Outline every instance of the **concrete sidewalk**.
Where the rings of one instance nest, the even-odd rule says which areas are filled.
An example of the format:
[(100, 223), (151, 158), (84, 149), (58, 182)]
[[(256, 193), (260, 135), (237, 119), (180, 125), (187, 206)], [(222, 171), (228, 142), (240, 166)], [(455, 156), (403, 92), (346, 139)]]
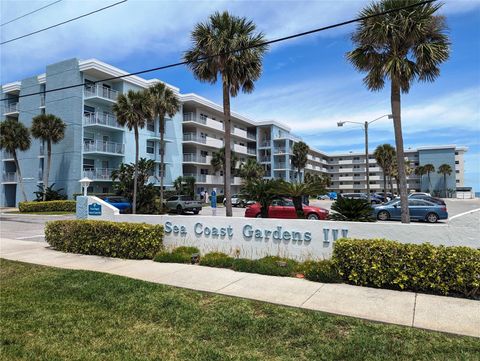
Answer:
[(237, 272), (231, 270), (206, 267), (195, 265), (158, 263), (148, 260), (139, 261), (64, 253), (49, 249), (45, 242), (4, 239), (0, 240), (0, 257), (6, 259), (62, 268), (96, 271), (162, 284), (291, 306), (389, 323), (470, 336), (480, 337), (480, 301), (389, 290), (361, 287), (343, 284), (325, 284), (294, 278), (269, 276)]

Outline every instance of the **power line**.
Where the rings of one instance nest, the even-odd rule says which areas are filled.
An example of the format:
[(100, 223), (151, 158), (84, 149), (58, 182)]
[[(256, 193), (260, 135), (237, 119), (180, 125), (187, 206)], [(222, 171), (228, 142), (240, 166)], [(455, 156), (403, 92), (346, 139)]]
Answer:
[(56, 24), (27, 34), (14, 38), (8, 40), (0, 43), (0, 45), (3, 45), (23, 38), (42, 32), (59, 26), (79, 19), (96, 13), (107, 9), (128, 1), (129, 0), (123, 0), (118, 2), (102, 8), (93, 11), (76, 17)]
[[(297, 38), (342, 26), (380, 16), (403, 10), (409, 9), (438, 1), (439, 0), (427, 0), (422, 2), (398, 8), (367, 16), (361, 17), (346, 21), (323, 27), (291, 35), (262, 42), (252, 46), (236, 49), (228, 52), (220, 53), (203, 57), (198, 59), (197, 62), (207, 60), (214, 57), (226, 55), (259, 47), (292, 39)], [(106, 78), (89, 83), (89, 85), (124, 78), (131, 76), (167, 69), (191, 63), (190, 61), (183, 61), (179, 62), (153, 68), (130, 73), (123, 75)], [(86, 82), (72, 85), (56, 88), (38, 92), (20, 95), (14, 98), (6, 98), (0, 99), (0, 101), (9, 100), (57, 91), (64, 90), (87, 85)]]
[(51, 6), (64, 0), (58, 0), (30, 12), (20, 16), (2, 24), (0, 24), (0, 27), (11, 23), (15, 21), (25, 17), (39, 11)]

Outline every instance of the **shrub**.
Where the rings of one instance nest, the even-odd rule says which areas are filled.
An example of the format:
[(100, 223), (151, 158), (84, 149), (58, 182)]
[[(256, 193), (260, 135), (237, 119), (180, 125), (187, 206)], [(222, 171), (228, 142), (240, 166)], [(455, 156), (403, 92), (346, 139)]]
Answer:
[(335, 212), (330, 213), (329, 219), (340, 221), (374, 222), (375, 220), (372, 208), (370, 204), (367, 200), (361, 199), (352, 199), (340, 197), (331, 205), (331, 210)]
[(132, 259), (151, 258), (162, 249), (163, 231), (163, 225), (153, 225), (142, 223), (136, 223), (101, 221), (82, 220), (61, 220), (48, 222), (45, 229), (45, 238), (48, 243), (56, 249), (61, 251), (92, 255), (96, 255)]
[(226, 254), (219, 252), (213, 252), (205, 255), (201, 257), (200, 262), (201, 265), (220, 268), (233, 268), (234, 258), (229, 256)]
[(301, 269), (306, 279), (317, 282), (328, 283), (341, 283), (342, 279), (337, 270), (337, 269), (331, 260), (323, 260), (319, 261), (306, 261), (301, 265)]
[(298, 268), (298, 262), (294, 260), (290, 259), (272, 256), (268, 256), (257, 260), (241, 259), (235, 259), (233, 263), (233, 269), (236, 271), (262, 274), (266, 275), (285, 276), (293, 276)]
[(430, 244), (407, 244), (379, 239), (373, 240), (340, 239), (335, 244), (332, 258), (342, 277), (345, 281), (358, 285), (417, 291), (447, 295), (452, 294), (463, 295), (467, 297), (478, 297), (480, 293), (480, 250), (464, 247), (456, 247), (434, 246)]
[(191, 263), (191, 259), (193, 254), (199, 254), (199, 249), (195, 247), (178, 247), (171, 251), (167, 251), (165, 250), (160, 252), (154, 257), (154, 261), (158, 262), (171, 263)]
[(45, 193), (45, 201), (60, 200), (65, 200), (67, 199), (67, 195), (61, 192), (65, 189), (62, 188), (55, 190), (53, 188), (55, 184), (54, 182), (51, 186), (45, 188), (44, 190), (43, 185), (37, 185), (37, 186), (39, 190), (33, 193), (37, 196), (36, 202), (37, 201), (43, 201), (43, 196)]
[(49, 201), (41, 202), (37, 201), (29, 202), (19, 202), (19, 211), (22, 212), (76, 212), (76, 201), (72, 200), (55, 200), (53, 201)]

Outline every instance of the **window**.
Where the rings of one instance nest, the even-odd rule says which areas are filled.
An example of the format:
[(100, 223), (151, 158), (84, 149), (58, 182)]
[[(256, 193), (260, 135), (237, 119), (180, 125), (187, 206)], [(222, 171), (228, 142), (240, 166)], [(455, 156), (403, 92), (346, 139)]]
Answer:
[(352, 168), (356, 168), (357, 169), (361, 167), (358, 165), (354, 165), (355, 166)]
[(356, 173), (353, 175), (356, 177), (361, 175), (357, 173)]
[(102, 193), (108, 193), (109, 192), (109, 188), (107, 187), (103, 187), (102, 189)]
[(458, 170), (455, 171), (457, 174), (461, 172)]
[(458, 155), (460, 153), (456, 152), (455, 151), (455, 155)]
[(147, 130), (150, 131), (154, 132), (155, 130), (154, 122), (153, 120), (149, 120), (148, 122), (147, 120)]
[(353, 160), (359, 160), (361, 158), (357, 157), (354, 157)]
[(85, 131), (84, 134), (84, 141), (87, 142), (93, 142), (95, 137), (94, 138), (94, 133), (92, 132)]
[(202, 157), (204, 157), (208, 156), (208, 151), (201, 150), (200, 153)]
[(460, 183), (460, 180), (458, 179), (457, 178), (456, 183)]
[(95, 112), (95, 108), (91, 106), (85, 105), (84, 106), (84, 113), (93, 113)]
[(356, 185), (360, 185), (360, 182), (357, 181), (353, 183)]
[(154, 154), (154, 142), (152, 141), (147, 141), (146, 144), (146, 152), (149, 154)]
[(94, 168), (94, 159), (85, 159), (84, 157), (83, 162), (83, 170), (86, 171), (93, 170)]
[(208, 169), (200, 169), (200, 174), (203, 175), (208, 175)]
[(455, 164), (459, 164), (459, 161), (455, 161)]

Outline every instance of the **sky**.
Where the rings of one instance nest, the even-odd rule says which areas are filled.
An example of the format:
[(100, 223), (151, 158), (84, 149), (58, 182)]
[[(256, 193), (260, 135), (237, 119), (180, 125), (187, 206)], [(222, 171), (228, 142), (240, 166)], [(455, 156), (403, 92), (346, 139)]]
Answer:
[[(191, 45), (190, 32), (198, 22), (206, 21), (211, 13), (224, 10), (253, 20), (269, 40), (355, 18), (368, 1), (359, 0), (313, 1), (193, 1), (129, 0), (117, 6), (62, 26), (3, 45), (0, 49), (0, 83), (4, 84), (45, 72), (45, 66), (69, 58), (89, 59), (96, 58), (131, 72), (178, 62)], [(389, 87), (379, 92), (370, 92), (362, 83), (363, 74), (356, 71), (344, 55), (354, 47), (350, 39), (356, 25), (349, 25), (273, 45), (265, 56), (262, 75), (252, 94), (241, 94), (232, 99), (232, 110), (256, 120), (276, 120), (286, 124), (312, 147), (331, 153), (364, 150), (364, 136), (361, 128), (352, 123), (338, 129), (337, 121), (368, 121), (391, 112)], [(434, 83), (414, 83), (409, 93), (402, 95), (402, 118), (405, 148), (432, 145), (454, 144), (468, 147), (465, 167), (466, 185), (480, 192), (480, 0), (446, 0), (439, 13), (445, 16), (452, 45), (449, 60), (441, 66), (441, 75)], [(119, 0), (63, 0), (41, 11), (0, 27), (0, 39), (4, 41), (83, 14), (114, 3)], [(185, 66), (144, 74), (144, 78), (157, 78), (180, 88), (181, 93), (195, 93), (222, 104), (220, 84), (212, 85), (197, 81)], [(2, 0), (0, 4), (0, 24), (48, 4), (54, 1)], [(371, 149), (382, 143), (394, 144), (393, 124), (386, 117), (370, 126), (369, 145)]]

